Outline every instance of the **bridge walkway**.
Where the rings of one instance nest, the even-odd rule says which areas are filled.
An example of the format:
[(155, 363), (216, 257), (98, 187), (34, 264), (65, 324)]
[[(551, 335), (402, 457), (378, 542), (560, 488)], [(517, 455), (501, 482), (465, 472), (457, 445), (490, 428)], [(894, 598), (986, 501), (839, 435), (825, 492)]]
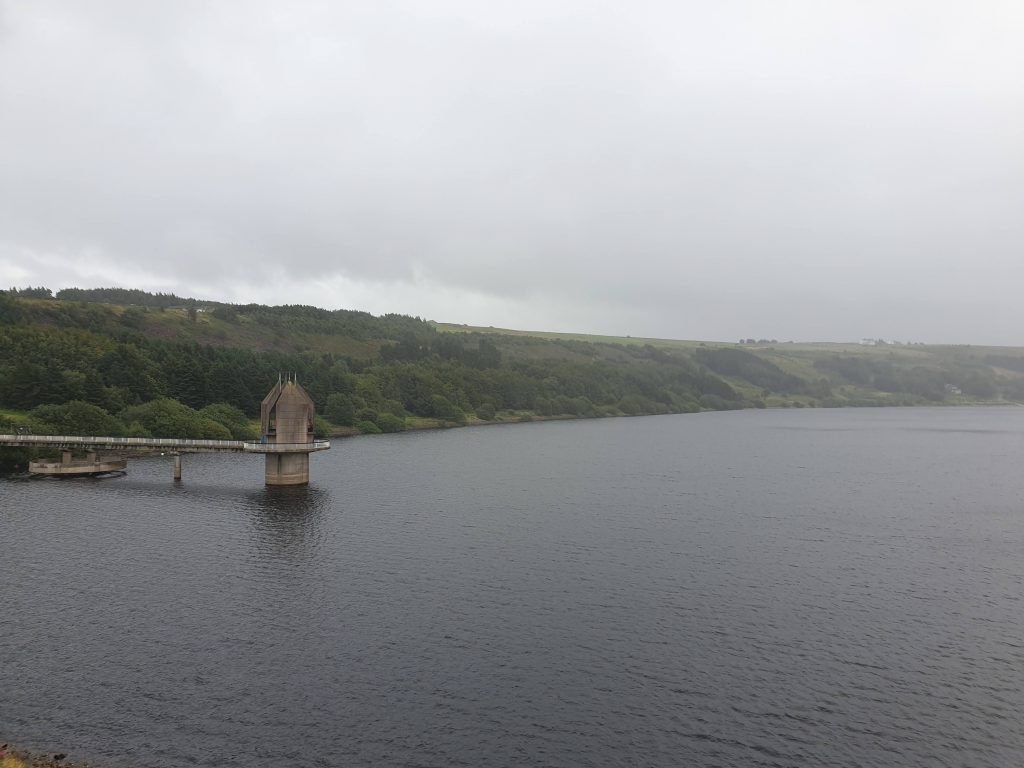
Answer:
[(331, 449), (330, 441), (316, 440), (310, 443), (265, 443), (257, 441), (237, 441), (178, 438), (113, 437), (103, 436), (69, 436), (0, 434), (0, 445), (15, 447), (48, 447), (63, 449), (79, 447), (112, 450), (157, 450), (186, 453), (209, 452), (227, 452), (264, 454), (287, 453), (305, 453)]

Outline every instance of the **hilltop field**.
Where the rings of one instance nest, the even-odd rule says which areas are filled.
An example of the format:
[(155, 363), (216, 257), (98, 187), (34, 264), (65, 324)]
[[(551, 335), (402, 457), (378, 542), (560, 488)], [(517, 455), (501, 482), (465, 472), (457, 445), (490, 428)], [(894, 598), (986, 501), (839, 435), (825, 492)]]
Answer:
[(36, 288), (0, 292), (0, 432), (23, 427), (38, 433), (114, 434), (222, 438), (254, 436), (260, 399), (282, 373), (295, 374), (318, 406), (317, 431), (323, 435), (389, 432), (426, 427), (539, 419), (676, 413), (745, 408), (1000, 404), (1024, 402), (1024, 349), (965, 346), (804, 343), (747, 340), (731, 343), (530, 332), (435, 323), (411, 317), (292, 306), (235, 305), (122, 289), (68, 289), (56, 293)]

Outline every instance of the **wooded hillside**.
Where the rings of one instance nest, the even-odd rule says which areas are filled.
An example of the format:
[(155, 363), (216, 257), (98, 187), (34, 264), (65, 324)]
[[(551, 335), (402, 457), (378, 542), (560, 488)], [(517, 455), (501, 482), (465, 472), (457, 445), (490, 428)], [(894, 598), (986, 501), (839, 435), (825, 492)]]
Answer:
[(436, 325), (418, 318), (299, 306), (234, 305), (124, 289), (68, 289), (53, 295), (45, 287), (0, 292), (0, 429), (21, 425), (36, 431), (210, 437), (249, 436), (262, 397), (282, 372), (295, 374), (318, 405), (321, 433), (397, 431), (413, 426), (565, 416), (581, 417), (673, 413), (756, 407), (820, 407), (1024, 401), (1024, 350), (887, 344), (872, 346), (828, 344), (682, 342), (515, 332)]

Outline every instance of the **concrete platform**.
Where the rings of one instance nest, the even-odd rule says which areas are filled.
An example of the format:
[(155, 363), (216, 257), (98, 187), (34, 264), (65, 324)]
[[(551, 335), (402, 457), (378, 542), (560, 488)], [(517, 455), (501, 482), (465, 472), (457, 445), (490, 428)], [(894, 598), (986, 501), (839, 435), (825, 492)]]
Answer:
[(123, 458), (113, 457), (102, 458), (55, 462), (29, 462), (29, 472), (34, 475), (57, 477), (86, 477), (106, 474), (127, 472), (127, 460)]

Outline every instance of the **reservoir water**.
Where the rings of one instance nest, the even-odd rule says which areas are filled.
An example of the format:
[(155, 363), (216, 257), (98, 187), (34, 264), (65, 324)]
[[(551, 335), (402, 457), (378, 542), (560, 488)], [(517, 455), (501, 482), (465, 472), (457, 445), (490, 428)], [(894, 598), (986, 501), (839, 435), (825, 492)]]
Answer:
[(125, 478), (100, 481), (0, 481), (0, 740), (71, 753), (110, 768), (189, 766), (1009, 766), (1024, 762), (1024, 408), (758, 411), (535, 424), (358, 438), (312, 457), (310, 487), (265, 489), (259, 457), (185, 456), (183, 483), (172, 484), (169, 458), (132, 460)]

